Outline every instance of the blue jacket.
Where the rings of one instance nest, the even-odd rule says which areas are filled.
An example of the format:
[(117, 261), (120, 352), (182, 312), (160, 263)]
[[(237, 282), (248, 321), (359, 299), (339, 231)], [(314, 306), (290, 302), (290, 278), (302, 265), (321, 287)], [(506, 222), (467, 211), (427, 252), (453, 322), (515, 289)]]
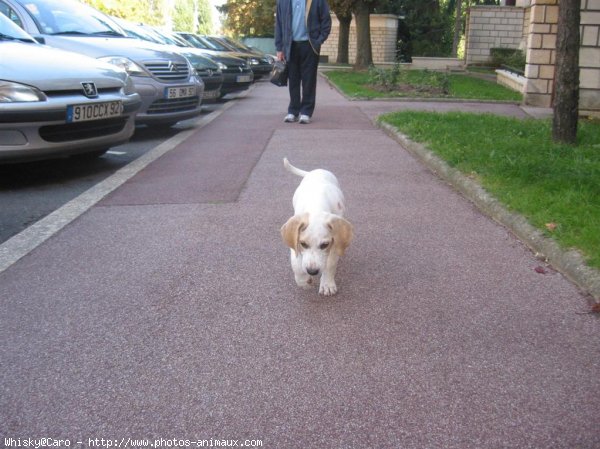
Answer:
[[(309, 37), (309, 41), (315, 53), (319, 54), (321, 46), (328, 37), (331, 30), (331, 19), (329, 6), (326, 0), (306, 0), (306, 24)], [(292, 4), (291, 0), (278, 0), (277, 3), (275, 27), (275, 44), (276, 50), (284, 53), (286, 60), (290, 59), (292, 40)]]

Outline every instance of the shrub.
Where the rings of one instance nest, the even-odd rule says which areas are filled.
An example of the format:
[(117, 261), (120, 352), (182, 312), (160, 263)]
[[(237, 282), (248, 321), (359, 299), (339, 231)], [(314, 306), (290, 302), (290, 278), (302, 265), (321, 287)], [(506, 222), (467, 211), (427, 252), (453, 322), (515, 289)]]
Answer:
[(518, 49), (502, 48), (490, 48), (490, 64), (494, 67), (498, 68), (499, 67), (504, 66), (518, 72), (523, 72), (525, 69), (526, 58), (524, 52)]

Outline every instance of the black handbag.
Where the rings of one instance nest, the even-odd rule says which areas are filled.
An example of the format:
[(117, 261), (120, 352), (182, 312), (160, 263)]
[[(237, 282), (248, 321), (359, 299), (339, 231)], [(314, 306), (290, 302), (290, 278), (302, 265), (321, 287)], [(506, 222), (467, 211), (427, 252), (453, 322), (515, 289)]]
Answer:
[(287, 86), (288, 76), (288, 69), (287, 65), (285, 61), (276, 60), (273, 66), (270, 76), (270, 82), (279, 87)]

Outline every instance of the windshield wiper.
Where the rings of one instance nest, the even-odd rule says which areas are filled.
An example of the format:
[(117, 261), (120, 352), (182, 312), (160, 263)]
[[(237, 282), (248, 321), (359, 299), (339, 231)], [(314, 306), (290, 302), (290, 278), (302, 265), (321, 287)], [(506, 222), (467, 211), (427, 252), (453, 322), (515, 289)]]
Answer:
[(91, 34), (79, 31), (74, 31), (74, 30), (72, 31), (63, 31), (52, 33), (52, 35), (86, 35)]
[(33, 41), (29, 39), (25, 38), (21, 38), (0, 33), (0, 40), (17, 41), (28, 43), (33, 43)]
[(128, 37), (116, 31), (112, 30), (104, 30), (106, 31), (102, 31), (91, 33), (90, 34), (102, 36), (107, 35), (105, 36), (109, 36)]

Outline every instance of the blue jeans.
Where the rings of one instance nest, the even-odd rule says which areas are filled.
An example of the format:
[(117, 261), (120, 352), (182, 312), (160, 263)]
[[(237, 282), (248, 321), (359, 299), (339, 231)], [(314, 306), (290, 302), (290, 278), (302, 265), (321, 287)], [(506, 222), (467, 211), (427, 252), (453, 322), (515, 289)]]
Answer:
[(319, 55), (314, 52), (308, 41), (292, 42), (290, 59), (288, 62), (288, 84), (290, 97), (290, 101), (287, 112), (296, 116), (302, 114), (311, 117), (315, 107), (316, 95), (317, 73), (319, 59)]

